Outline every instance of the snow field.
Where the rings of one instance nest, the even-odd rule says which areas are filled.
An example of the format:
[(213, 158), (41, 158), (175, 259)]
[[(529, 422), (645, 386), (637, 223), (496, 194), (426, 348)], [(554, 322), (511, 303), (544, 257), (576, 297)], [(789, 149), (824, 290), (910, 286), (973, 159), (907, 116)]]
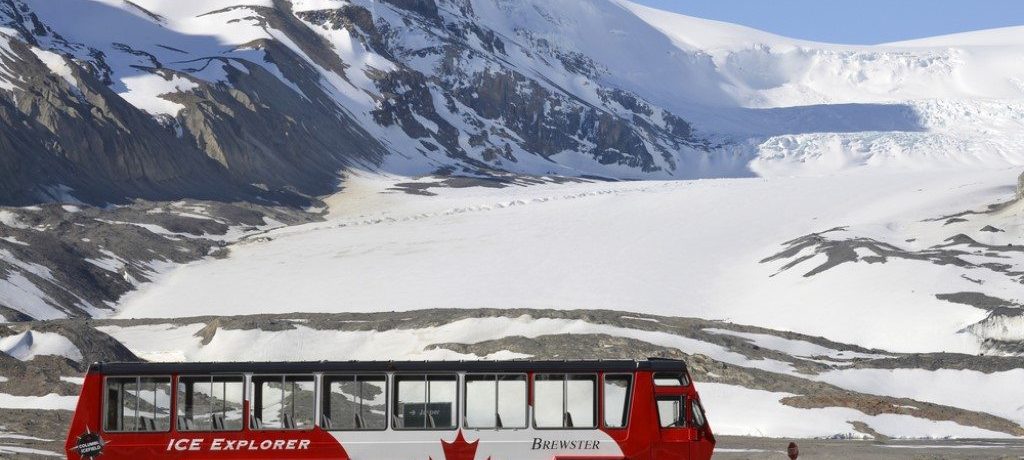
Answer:
[[(394, 183), (387, 179), (352, 178), (346, 191), (329, 202), (341, 204), (328, 221), (270, 231), (261, 240), (235, 245), (227, 259), (200, 261), (165, 273), (156, 282), (122, 298), (117, 317), (201, 316), (212, 304), (220, 314), (406, 310), (439, 307), (479, 308), (483, 307), (600, 308), (675, 316), (714, 318), (825, 337), (840, 342), (900, 352), (927, 351), (978, 352), (977, 338), (958, 331), (985, 318), (985, 311), (937, 300), (935, 294), (976, 290), (978, 285), (958, 276), (963, 272), (955, 267), (898, 259), (883, 264), (846, 264), (807, 279), (801, 275), (819, 264), (813, 260), (773, 277), (783, 263), (761, 264), (760, 260), (784, 249), (782, 241), (844, 225), (870, 229), (895, 245), (915, 237), (944, 239), (914, 228), (919, 220), (983, 206), (1006, 198), (1016, 170), (917, 173), (913, 175), (850, 174), (816, 177), (658, 182), (569, 184), (497, 189), (434, 189), (440, 195), (429, 197), (380, 192)], [(1014, 288), (998, 277), (977, 273), (990, 279), (996, 296)], [(918, 326), (922, 317), (931, 318), (927, 328)]]
[(0, 408), (7, 409), (59, 410), (74, 411), (79, 397), (75, 396), (64, 396), (52, 393), (42, 396), (17, 396), (8, 394), (0, 393)]
[(1013, 396), (1019, 393), (1020, 382), (1024, 381), (1024, 369), (989, 373), (970, 370), (941, 369), (937, 370), (913, 369), (844, 369), (831, 371), (818, 375), (815, 379), (858, 392), (908, 398), (984, 412), (1006, 418), (1024, 426), (1024, 402)]
[(947, 421), (938, 422), (905, 415), (885, 414), (871, 416), (852, 409), (843, 408), (801, 409), (784, 405), (778, 401), (792, 394), (754, 390), (731, 385), (704, 383), (699, 386), (702, 401), (712, 426), (716, 433), (763, 437), (864, 437), (853, 429), (850, 421), (862, 421), (883, 435), (899, 438), (1008, 438), (1007, 434), (962, 425)]

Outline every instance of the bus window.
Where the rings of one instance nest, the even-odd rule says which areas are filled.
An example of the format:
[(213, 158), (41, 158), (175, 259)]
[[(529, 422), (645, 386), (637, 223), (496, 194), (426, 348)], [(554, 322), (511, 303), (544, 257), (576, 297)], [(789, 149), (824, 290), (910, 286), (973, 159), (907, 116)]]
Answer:
[(499, 428), (524, 428), (528, 427), (527, 418), (528, 409), (527, 380), (525, 375), (505, 375), (498, 378), (498, 418)]
[(535, 376), (534, 387), (534, 402), (535, 424), (537, 428), (595, 428), (597, 424), (597, 375), (547, 374), (540, 374)]
[(631, 391), (632, 375), (628, 374), (620, 375), (604, 375), (604, 423), (607, 428), (622, 428), (627, 426), (628, 420)]
[(527, 400), (527, 380), (525, 374), (515, 375), (481, 375), (467, 374), (465, 378), (465, 428), (526, 428)]
[(698, 427), (704, 427), (705, 423), (705, 417), (701, 406), (697, 400), (691, 400), (691, 408), (693, 419), (694, 424)]
[(564, 375), (534, 375), (534, 415), (536, 428), (559, 428), (563, 427), (564, 403)]
[(330, 430), (386, 430), (386, 375), (349, 375), (341, 376), (324, 375), (322, 382), (324, 393), (322, 400), (322, 414), (321, 427)]
[(252, 389), (253, 393), (252, 406), (251, 427), (258, 430), (277, 429), (311, 429), (314, 424), (314, 414), (315, 382), (313, 376), (275, 375), (252, 376)]
[(237, 431), (242, 429), (243, 412), (243, 376), (183, 376), (178, 378), (177, 426), (178, 431)]
[(689, 384), (688, 380), (683, 372), (658, 372), (654, 374), (654, 382), (656, 386), (685, 386)]
[(660, 425), (663, 428), (676, 428), (685, 426), (685, 415), (684, 408), (685, 396), (657, 396), (657, 407)]
[(395, 383), (395, 393), (392, 420), (395, 429), (452, 429), (456, 428), (455, 417), (455, 409), (457, 394), (457, 379), (455, 375), (396, 375), (394, 379)]
[(105, 409), (104, 430), (108, 432), (165, 432), (170, 430), (170, 409), (171, 387), (170, 377), (108, 377), (106, 380), (104, 405)]

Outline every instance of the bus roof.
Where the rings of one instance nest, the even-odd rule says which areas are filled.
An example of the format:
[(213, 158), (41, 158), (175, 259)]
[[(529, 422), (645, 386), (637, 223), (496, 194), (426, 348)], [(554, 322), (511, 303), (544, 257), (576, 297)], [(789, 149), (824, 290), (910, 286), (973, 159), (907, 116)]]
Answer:
[(316, 361), (294, 362), (173, 362), (150, 363), (132, 362), (117, 362), (93, 363), (88, 372), (113, 375), (119, 374), (146, 375), (231, 373), (289, 373), (340, 372), (436, 372), (440, 371), (493, 372), (588, 372), (678, 371), (686, 368), (684, 360), (653, 358), (645, 360), (521, 360), (487, 361)]

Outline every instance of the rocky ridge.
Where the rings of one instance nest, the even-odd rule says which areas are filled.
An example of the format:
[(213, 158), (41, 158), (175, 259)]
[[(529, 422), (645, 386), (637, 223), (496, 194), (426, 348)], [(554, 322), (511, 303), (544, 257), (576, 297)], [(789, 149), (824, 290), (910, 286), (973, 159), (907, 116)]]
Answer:
[[(336, 189), (343, 168), (378, 168), (390, 152), (413, 158), (412, 167), (422, 173), (438, 172), (475, 175), (538, 170), (538, 165), (559, 175), (587, 174), (561, 165), (558, 156), (571, 151), (599, 165), (615, 166), (628, 175), (689, 175), (680, 155), (704, 155), (707, 145), (683, 118), (626, 90), (600, 83), (601, 67), (587, 57), (527, 32), (513, 38), (487, 27), (468, 0), (352, 2), (333, 9), (296, 10), (290, 1), (276, 0), (265, 5), (237, 5), (203, 11), (179, 21), (211, 20), (248, 28), (233, 45), (188, 46), (206, 40), (173, 32), (173, 20), (133, 3), (122, 11), (99, 5), (87, 6), (126, 24), (123, 30), (153, 31), (162, 43), (125, 43), (131, 36), (84, 34), (22, 0), (0, 1), (0, 65), (4, 69), (0, 91), (0, 121), (6, 128), (0, 142), (0, 163), (10, 166), (0, 186), (0, 204), (22, 204), (73, 199), (94, 203), (188, 198), (265, 200), (298, 204)], [(547, 70), (590, 78), (596, 86), (585, 95), (545, 77)], [(167, 88), (147, 101), (124, 89), (134, 79)], [(352, 51), (340, 49), (339, 41), (351, 41)]]

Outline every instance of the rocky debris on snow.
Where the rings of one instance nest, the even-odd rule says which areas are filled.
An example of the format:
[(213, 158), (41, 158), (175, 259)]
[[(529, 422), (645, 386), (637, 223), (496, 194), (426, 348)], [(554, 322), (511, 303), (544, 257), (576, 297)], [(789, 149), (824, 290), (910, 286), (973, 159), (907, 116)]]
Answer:
[[(1010, 200), (987, 206), (984, 210), (969, 210), (925, 220), (921, 224), (942, 223), (942, 232), (954, 233), (940, 242), (926, 247), (920, 247), (917, 239), (906, 239), (906, 245), (882, 241), (873, 237), (857, 236), (857, 230), (845, 226), (803, 236), (783, 243), (784, 249), (761, 260), (761, 264), (776, 264), (778, 268), (772, 277), (803, 267), (803, 277), (810, 278), (846, 264), (884, 264), (892, 260), (910, 261), (935, 265), (955, 267), (962, 272), (960, 277), (977, 285), (982, 290), (994, 275), (1015, 284), (1024, 284), (1024, 246), (1019, 225), (1014, 223), (1021, 211), (1019, 200)], [(981, 292), (936, 293), (936, 299), (970, 306), (986, 311), (989, 315), (985, 319), (967, 327), (964, 331), (976, 335), (984, 344), (984, 349), (995, 352), (1017, 354), (1024, 348), (1024, 335), (1019, 330), (1024, 321), (1024, 307), (1014, 301), (1003, 299)]]
[(560, 177), (512, 175), (504, 174), (500, 175), (490, 175), (477, 177), (461, 176), (433, 176), (419, 179), (415, 181), (396, 183), (387, 190), (392, 191), (400, 191), (408, 194), (426, 196), (433, 196), (438, 195), (429, 189), (484, 187), (484, 188), (502, 188), (512, 186), (526, 186), (550, 183), (564, 183), (596, 181), (605, 179), (586, 177), (575, 178), (567, 177)]
[[(0, 456), (6, 458), (29, 459), (41, 459), (64, 458), (64, 445), (73, 412), (66, 410), (11, 409), (0, 409)], [(9, 445), (14, 448), (4, 448)]]
[[(788, 271), (820, 255), (826, 255), (826, 260), (803, 274), (804, 277), (811, 277), (846, 263), (864, 262), (869, 264), (878, 263), (885, 263), (891, 258), (926, 262), (938, 265), (951, 265), (967, 269), (986, 268), (1014, 277), (1023, 274), (1012, 265), (995, 262), (972, 263), (966, 256), (978, 255), (980, 251), (968, 251), (968, 249), (982, 249), (984, 254), (998, 260), (1000, 253), (1015, 253), (1024, 252), (1024, 247), (1009, 245), (992, 245), (981, 243), (964, 234), (958, 234), (946, 239), (945, 243), (921, 250), (908, 250), (893, 244), (863, 237), (836, 238), (832, 235), (847, 232), (848, 228), (841, 227), (808, 235), (782, 243), (787, 248), (760, 261), (766, 263), (788, 260), (777, 273)], [(872, 255), (860, 255), (867, 251)]]
[(47, 204), (33, 207), (0, 208), (0, 314), (8, 321), (101, 316), (110, 310), (117, 299), (169, 266), (223, 253), (229, 241), (260, 229), (315, 220), (318, 215), (294, 209), (241, 203), (182, 201), (168, 203), (139, 201), (129, 205), (104, 208), (82, 205)]

